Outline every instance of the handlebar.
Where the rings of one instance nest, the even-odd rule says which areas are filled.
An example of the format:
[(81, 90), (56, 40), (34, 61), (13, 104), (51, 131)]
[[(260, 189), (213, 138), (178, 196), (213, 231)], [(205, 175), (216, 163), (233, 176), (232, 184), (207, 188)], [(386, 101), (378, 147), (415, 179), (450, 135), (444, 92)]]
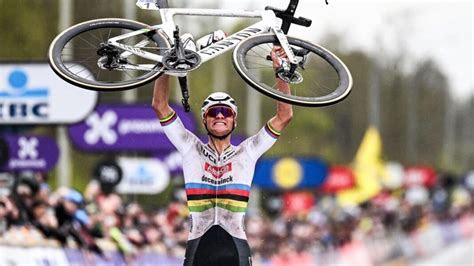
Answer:
[[(288, 6), (285, 10), (269, 6), (265, 7), (265, 10), (272, 10), (278, 18), (282, 19), (282, 24), (281, 28), (284, 33), (287, 34), (292, 23), (293, 24), (299, 25), (307, 27), (311, 26), (312, 22), (310, 19), (302, 17), (295, 17), (294, 15), (299, 2), (299, 0), (290, 0), (290, 2)], [(325, 0), (325, 3), (328, 4), (328, 0)]]
[(299, 0), (291, 0), (286, 10), (281, 9), (268, 6), (264, 8), (266, 9), (264, 10), (272, 10), (278, 18), (282, 19), (282, 23), (281, 28), (284, 33), (287, 34), (291, 25), (291, 24), (295, 24), (303, 26), (308, 27), (311, 25), (312, 21), (309, 19), (301, 17), (295, 17), (294, 15), (299, 2)]

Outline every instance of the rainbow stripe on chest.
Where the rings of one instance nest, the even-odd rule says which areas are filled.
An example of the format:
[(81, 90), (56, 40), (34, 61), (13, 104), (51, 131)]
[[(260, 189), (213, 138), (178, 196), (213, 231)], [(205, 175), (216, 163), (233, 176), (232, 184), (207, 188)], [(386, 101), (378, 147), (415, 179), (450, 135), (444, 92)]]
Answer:
[(223, 208), (232, 212), (245, 212), (247, 207), (250, 191), (250, 186), (242, 184), (231, 184), (215, 186), (206, 184), (196, 183), (189, 183), (185, 185), (188, 202), (188, 207), (191, 212), (202, 212), (212, 208), (218, 207)]

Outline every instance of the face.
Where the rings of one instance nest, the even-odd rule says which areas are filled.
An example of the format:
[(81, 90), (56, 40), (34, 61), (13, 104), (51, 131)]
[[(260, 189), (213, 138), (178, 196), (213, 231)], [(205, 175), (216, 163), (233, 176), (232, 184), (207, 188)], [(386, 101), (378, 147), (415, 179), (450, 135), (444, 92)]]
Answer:
[(33, 209), (34, 217), (39, 218), (43, 216), (46, 212), (47, 210), (46, 206), (42, 205), (41, 205), (37, 206), (37, 207)]
[(77, 205), (73, 202), (68, 200), (65, 200), (64, 203), (64, 207), (68, 213), (72, 214), (73, 213), (78, 209)]
[(219, 136), (223, 136), (231, 132), (234, 124), (237, 125), (235, 115), (230, 107), (224, 106), (214, 106), (209, 108), (204, 116), (203, 123), (207, 124), (207, 129), (214, 135)]

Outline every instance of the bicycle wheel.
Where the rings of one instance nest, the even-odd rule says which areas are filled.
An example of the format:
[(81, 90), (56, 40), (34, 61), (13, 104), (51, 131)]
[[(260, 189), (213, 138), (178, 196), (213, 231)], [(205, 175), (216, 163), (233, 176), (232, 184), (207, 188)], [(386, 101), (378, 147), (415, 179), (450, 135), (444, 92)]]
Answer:
[[(124, 50), (113, 47), (117, 60), (117, 65), (121, 64), (126, 67), (143, 65), (154, 66), (154, 69), (126, 69), (118, 70), (120, 67), (104, 69), (99, 66), (99, 60), (105, 60), (104, 56), (99, 55), (99, 48), (101, 44), (106, 44), (108, 39), (124, 34), (148, 27), (148, 25), (130, 20), (120, 19), (96, 19), (78, 24), (64, 31), (56, 37), (50, 46), (48, 54), (49, 63), (53, 70), (64, 80), (77, 86), (87, 89), (98, 91), (109, 91), (126, 90), (140, 86), (153, 80), (162, 74), (161, 69), (157, 64), (157, 62), (128, 53), (127, 58), (120, 58), (123, 54)], [(122, 44), (133, 46), (142, 41), (147, 40), (151, 41), (144, 47), (139, 48), (157, 54), (161, 54), (164, 49), (169, 49), (170, 46), (166, 38), (158, 30), (150, 38), (144, 34), (125, 39), (121, 41)]]
[(234, 51), (233, 56), (233, 64), (240, 76), (250, 85), (262, 93), (272, 98), (292, 104), (304, 106), (322, 106), (334, 104), (342, 100), (350, 93), (352, 85), (352, 78), (348, 69), (341, 60), (329, 51), (318, 45), (299, 39), (291, 37), (287, 37), (290, 45), (298, 61), (296, 72), (299, 80), (294, 83), (290, 84), (291, 94), (285, 94), (279, 91), (276, 87), (275, 71), (269, 56), (274, 45), (279, 43), (275, 34), (264, 34), (252, 37), (240, 43)]

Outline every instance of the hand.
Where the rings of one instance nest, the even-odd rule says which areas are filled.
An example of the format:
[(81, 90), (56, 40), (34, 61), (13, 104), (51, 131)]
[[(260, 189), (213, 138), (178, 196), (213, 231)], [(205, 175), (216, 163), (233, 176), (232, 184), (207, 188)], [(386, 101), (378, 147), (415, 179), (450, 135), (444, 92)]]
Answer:
[(273, 62), (273, 67), (275, 70), (279, 68), (281, 65), (283, 59), (288, 59), (288, 58), (284, 50), (281, 46), (275, 45), (272, 49), (271, 54), (272, 64)]

